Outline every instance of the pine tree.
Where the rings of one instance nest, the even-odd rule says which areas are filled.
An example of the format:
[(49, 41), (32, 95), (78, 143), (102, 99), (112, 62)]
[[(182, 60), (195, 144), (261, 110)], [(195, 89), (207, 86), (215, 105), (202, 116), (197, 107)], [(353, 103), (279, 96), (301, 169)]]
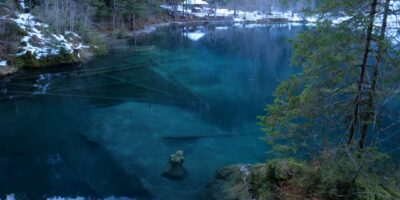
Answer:
[(396, 94), (397, 85), (392, 82), (400, 76), (398, 66), (400, 62), (399, 50), (392, 38), (385, 35), (388, 15), (392, 14), (389, 0), (350, 0), (345, 2), (337, 0), (320, 1), (316, 11), (320, 16), (316, 26), (299, 35), (293, 42), (295, 51), (293, 60), (294, 64), (303, 66), (303, 72), (292, 77), (287, 81), (283, 82), (276, 91), (274, 103), (266, 108), (267, 115), (260, 118), (268, 141), (275, 144), (275, 148), (292, 152), (298, 148), (305, 147), (321, 150), (333, 143), (346, 143), (351, 144), (357, 138), (359, 148), (364, 148), (367, 135), (373, 136), (377, 129), (371, 129), (371, 124), (379, 124), (379, 120), (384, 116), (385, 112), (378, 112), (387, 98)]

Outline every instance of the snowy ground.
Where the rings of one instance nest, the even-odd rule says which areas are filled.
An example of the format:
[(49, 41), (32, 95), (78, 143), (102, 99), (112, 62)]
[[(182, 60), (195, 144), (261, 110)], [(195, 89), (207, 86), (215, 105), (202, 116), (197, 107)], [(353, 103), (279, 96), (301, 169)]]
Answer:
[(81, 38), (80, 36), (73, 32), (66, 32), (63, 34), (57, 34), (51, 33), (48, 25), (44, 23), (38, 22), (32, 14), (28, 13), (18, 14), (17, 13), (16, 18), (11, 19), (23, 30), (27, 32), (27, 35), (22, 38), (21, 41), (22, 45), (17, 56), (25, 55), (29, 51), (38, 59), (45, 58), (52, 55), (59, 55), (61, 49), (65, 49), (67, 53), (73, 53), (74, 50), (78, 50), (86, 48), (89, 48), (89, 46), (85, 46), (80, 42)]

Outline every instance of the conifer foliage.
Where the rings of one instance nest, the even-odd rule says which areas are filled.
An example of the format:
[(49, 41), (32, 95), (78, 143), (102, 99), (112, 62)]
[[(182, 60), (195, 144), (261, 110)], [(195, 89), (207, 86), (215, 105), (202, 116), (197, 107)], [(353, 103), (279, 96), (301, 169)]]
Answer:
[(292, 42), (295, 50), (293, 60), (295, 65), (303, 67), (303, 73), (292, 76), (288, 81), (282, 82), (276, 91), (274, 103), (266, 108), (267, 115), (260, 117), (263, 128), (266, 133), (266, 140), (275, 144), (276, 149), (292, 152), (302, 147), (322, 150), (333, 144), (344, 143), (356, 146), (360, 149), (365, 148), (367, 143), (372, 145), (379, 144), (379, 136), (384, 136), (385, 124), (383, 119), (387, 119), (390, 114), (388, 103), (398, 97), (398, 85), (396, 81), (400, 76), (399, 65), (400, 61), (398, 43), (396, 39), (397, 34), (397, 25), (396, 16), (399, 12), (398, 2), (391, 0), (349, 0), (345, 2), (337, 0), (328, 0), (320, 2), (315, 12), (319, 17), (316, 26), (308, 29), (301, 34)]

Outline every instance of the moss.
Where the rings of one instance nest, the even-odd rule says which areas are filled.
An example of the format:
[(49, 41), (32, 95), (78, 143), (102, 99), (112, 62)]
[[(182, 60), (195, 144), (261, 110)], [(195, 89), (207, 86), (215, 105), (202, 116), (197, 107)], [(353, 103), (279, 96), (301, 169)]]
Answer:
[(254, 169), (251, 174), (249, 180), (249, 191), (253, 196), (256, 199), (270, 199), (274, 197), (275, 196), (274, 189), (274, 184), (273, 182), (269, 180), (269, 176), (268, 175), (269, 173), (267, 167), (263, 166), (258, 169)]
[(77, 57), (72, 54), (67, 51), (63, 48), (60, 49), (60, 54), (58, 55), (49, 56), (45, 58), (38, 59), (29, 51), (27, 51), (24, 55), (16, 57), (13, 58), (15, 59), (12, 59), (12, 65), (18, 67), (23, 67), (36, 68), (50, 66), (61, 64), (65, 64), (76, 63), (78, 62)]
[(341, 200), (339, 199), (358, 200), (389, 200), (400, 199), (400, 193), (396, 185), (396, 181), (387, 177), (383, 178), (366, 169), (360, 171), (354, 182), (355, 172), (352, 165), (343, 160), (329, 161), (317, 164), (311, 164), (290, 159), (278, 159), (270, 161), (261, 167), (253, 169), (249, 179), (249, 190), (253, 197), (261, 200), (270, 199), (287, 200), (308, 199)]
[(267, 163), (267, 167), (268, 177), (273, 183), (279, 185), (283, 182), (286, 182), (290, 180), (293, 176), (297, 176), (303, 174), (303, 171), (305, 171), (305, 164), (299, 162), (292, 159), (287, 159), (289, 160), (273, 160)]
[(250, 186), (249, 190), (253, 195), (255, 199), (277, 199), (280, 195), (278, 191), (279, 189), (285, 186), (289, 186), (298, 188), (299, 186), (295, 184), (291, 184), (291, 180), (295, 179), (300, 181), (300, 177), (304, 175), (307, 170), (305, 163), (297, 161), (293, 159), (285, 159), (281, 160), (278, 159), (269, 161), (266, 165), (254, 170), (250, 176), (249, 184)]

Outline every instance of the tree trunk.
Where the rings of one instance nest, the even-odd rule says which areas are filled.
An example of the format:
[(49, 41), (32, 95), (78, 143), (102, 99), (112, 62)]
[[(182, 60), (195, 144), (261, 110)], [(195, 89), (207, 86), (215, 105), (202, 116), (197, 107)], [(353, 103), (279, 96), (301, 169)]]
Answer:
[(113, 9), (112, 24), (112, 31), (114, 35), (115, 32), (116, 18), (116, 5), (115, 0), (112, 0), (113, 2), (112, 1), (113, 5)]
[(385, 5), (380, 35), (379, 37), (377, 49), (376, 62), (373, 67), (373, 72), (371, 80), (371, 89), (368, 100), (368, 103), (365, 123), (363, 125), (361, 132), (361, 137), (359, 143), (361, 150), (364, 146), (365, 140), (367, 133), (369, 124), (367, 123), (370, 121), (374, 118), (375, 114), (374, 106), (375, 106), (374, 98), (376, 93), (376, 87), (379, 71), (379, 66), (382, 60), (382, 56), (384, 49), (383, 44), (385, 37), (386, 29), (387, 25), (387, 21), (390, 9), (390, 0), (386, 0), (384, 5)]
[(134, 28), (135, 22), (134, 24), (135, 18), (134, 13), (132, 13), (131, 16), (130, 25), (131, 23), (131, 31), (133, 31), (135, 27)]
[(350, 123), (349, 130), (348, 140), (348, 144), (351, 144), (353, 141), (356, 127), (356, 123), (358, 122), (357, 118), (359, 117), (361, 105), (361, 98), (363, 91), (363, 85), (365, 81), (366, 67), (367, 69), (368, 60), (371, 44), (374, 24), (377, 11), (377, 8), (378, 0), (372, 0), (371, 6), (370, 7), (369, 20), (369, 24), (367, 30), (367, 34), (362, 63), (360, 66), (360, 72), (357, 89), (357, 94), (355, 100), (355, 105), (353, 115)]

